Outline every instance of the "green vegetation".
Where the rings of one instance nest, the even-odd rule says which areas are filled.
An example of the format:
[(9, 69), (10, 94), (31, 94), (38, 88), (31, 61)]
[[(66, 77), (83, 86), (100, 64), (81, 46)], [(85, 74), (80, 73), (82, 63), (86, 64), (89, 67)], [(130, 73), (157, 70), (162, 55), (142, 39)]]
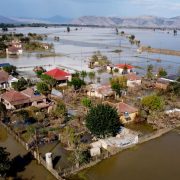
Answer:
[(54, 115), (59, 118), (62, 118), (67, 115), (67, 111), (66, 106), (63, 101), (59, 101), (61, 100), (57, 101), (55, 108), (53, 111), (53, 115)]
[(81, 102), (83, 106), (88, 107), (86, 108), (90, 108), (92, 104), (92, 101), (88, 98), (84, 97)]
[(91, 81), (91, 82), (95, 80), (96, 75), (95, 72), (91, 71), (93, 72), (89, 72), (88, 75), (88, 76)]
[(147, 68), (146, 77), (149, 79), (153, 79), (154, 78), (153, 69), (154, 69), (153, 65), (148, 65)]
[(167, 76), (167, 73), (164, 68), (159, 68), (158, 73), (158, 77), (163, 77)]
[(39, 93), (46, 95), (49, 93), (49, 89), (48, 85), (44, 82), (40, 82), (36, 84), (37, 90)]
[[(52, 78), (52, 77), (45, 74), (41, 74), (40, 77), (43, 82), (49, 85), (50, 85), (51, 88), (55, 86), (56, 84), (56, 80)], [(40, 73), (41, 73), (41, 72), (40, 71)]]
[(7, 72), (8, 74), (12, 74), (16, 73), (16, 69), (18, 69), (14, 66), (10, 65), (11, 66), (7, 66), (3, 67), (3, 70)]
[(124, 76), (120, 76), (118, 77), (117, 77), (110, 79), (111, 86), (115, 86), (112, 88), (116, 88), (114, 90), (116, 89), (118, 93), (118, 90), (119, 88), (124, 89), (128, 88), (127, 87), (127, 78)]
[(143, 109), (144, 110), (149, 112), (150, 111), (157, 111), (162, 110), (165, 104), (164, 105), (164, 100), (160, 97), (156, 95), (152, 95), (144, 97), (141, 101), (141, 105)]
[(101, 137), (104, 138), (110, 136), (115, 136), (118, 132), (121, 125), (119, 120), (119, 116), (118, 115), (117, 110), (108, 105), (100, 104), (99, 105), (92, 107), (91, 108), (86, 117), (86, 125), (90, 132), (97, 137)]
[(74, 87), (74, 90), (79, 90), (82, 86), (86, 85), (85, 84), (84, 80), (81, 79), (77, 77), (73, 77), (71, 81), (72, 82), (68, 82), (69, 85)]
[(14, 82), (12, 83), (12, 87), (17, 91), (21, 91), (27, 88), (28, 87), (30, 87), (32, 85), (30, 80), (26, 80), (22, 77), (17, 81), (19, 82)]

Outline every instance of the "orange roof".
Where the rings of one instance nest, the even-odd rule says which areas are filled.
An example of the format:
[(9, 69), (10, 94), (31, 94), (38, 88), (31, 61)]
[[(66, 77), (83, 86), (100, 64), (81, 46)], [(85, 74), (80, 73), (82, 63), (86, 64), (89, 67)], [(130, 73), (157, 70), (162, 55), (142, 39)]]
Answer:
[(30, 99), (26, 96), (19, 92), (12, 90), (10, 91), (3, 93), (5, 94), (0, 95), (0, 99), (1, 98), (9, 102), (10, 104), (15, 105), (19, 105), (23, 104), (28, 103)]
[(118, 64), (114, 67), (117, 67), (121, 69), (125, 69), (125, 68), (129, 69), (133, 69), (134, 67), (134, 66), (127, 64)]
[(128, 80), (132, 81), (141, 80), (141, 77), (136, 75), (135, 73), (128, 73), (130, 74), (126, 74), (125, 76)]
[(131, 106), (122, 102), (121, 102), (117, 104), (116, 103), (116, 107), (117, 109), (119, 114), (127, 112), (130, 113), (134, 113), (138, 111), (138, 109)]
[(69, 78), (67, 77), (71, 75), (71, 74), (57, 68), (54, 69), (44, 73), (52, 77), (53, 79), (58, 80), (66, 80)]
[(8, 81), (9, 75), (8, 73), (2, 70), (0, 72), (0, 83), (3, 83)]

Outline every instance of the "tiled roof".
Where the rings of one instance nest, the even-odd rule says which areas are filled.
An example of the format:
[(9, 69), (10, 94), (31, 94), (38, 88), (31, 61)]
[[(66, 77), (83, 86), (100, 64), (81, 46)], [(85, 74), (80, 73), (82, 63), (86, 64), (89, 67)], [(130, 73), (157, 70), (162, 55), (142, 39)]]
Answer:
[(8, 73), (2, 70), (0, 70), (0, 83), (3, 83), (8, 81), (9, 75)]
[(127, 64), (118, 64), (114, 67), (117, 67), (121, 69), (125, 69), (125, 68), (129, 69), (133, 69), (134, 67), (134, 66)]
[(21, 93), (13, 90), (9, 91), (4, 93), (5, 94), (0, 95), (0, 99), (1, 98), (9, 102), (10, 104), (15, 105), (19, 105), (24, 104), (29, 102), (29, 98)]
[(44, 74), (46, 74), (50, 76), (56, 80), (66, 80), (69, 78), (67, 77), (71, 75), (71, 74), (57, 68), (54, 69), (49, 71)]
[(135, 73), (130, 73), (125, 75), (128, 80), (131, 81), (141, 80), (141, 77), (136, 75)]
[(21, 92), (21, 93), (29, 98), (30, 98), (31, 103), (32, 102), (35, 101), (39, 101), (44, 99), (46, 97), (40, 94), (36, 94), (33, 88), (28, 88), (22, 91)]
[(117, 104), (116, 103), (116, 107), (117, 109), (119, 114), (127, 112), (130, 113), (134, 113), (138, 111), (138, 109), (131, 106), (122, 102), (121, 102)]

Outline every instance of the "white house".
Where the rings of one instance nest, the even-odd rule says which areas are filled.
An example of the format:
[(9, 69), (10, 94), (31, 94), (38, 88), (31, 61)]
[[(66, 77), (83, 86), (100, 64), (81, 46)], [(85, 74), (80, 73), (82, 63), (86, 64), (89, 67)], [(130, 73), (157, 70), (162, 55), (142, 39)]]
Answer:
[(115, 94), (114, 93), (111, 87), (111, 85), (105, 85), (95, 84), (91, 84), (88, 89), (87, 95), (91, 97), (95, 97), (103, 99), (111, 96)]
[(134, 73), (128, 73), (130, 74), (126, 74), (125, 76), (127, 79), (127, 87), (131, 87), (140, 86), (142, 82), (142, 78)]

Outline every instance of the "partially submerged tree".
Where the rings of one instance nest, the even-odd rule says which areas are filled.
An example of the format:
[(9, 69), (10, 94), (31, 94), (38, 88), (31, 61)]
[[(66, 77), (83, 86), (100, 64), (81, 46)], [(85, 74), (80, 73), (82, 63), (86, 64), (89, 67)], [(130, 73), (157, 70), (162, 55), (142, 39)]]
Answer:
[(146, 77), (149, 79), (153, 79), (154, 76), (153, 71), (153, 67), (154, 69), (153, 65), (148, 65), (147, 68)]
[(110, 136), (115, 136), (118, 132), (120, 128), (121, 124), (119, 120), (119, 116), (118, 115), (117, 110), (108, 105), (100, 104), (99, 105), (92, 107), (91, 108), (86, 117), (86, 125), (90, 132), (97, 137), (101, 137), (104, 138)]
[(163, 68), (159, 68), (158, 73), (158, 77), (163, 77), (167, 76), (167, 73), (165, 69)]
[(88, 73), (88, 76), (91, 81), (91, 82), (95, 80), (96, 75), (95, 72), (92, 71)]

